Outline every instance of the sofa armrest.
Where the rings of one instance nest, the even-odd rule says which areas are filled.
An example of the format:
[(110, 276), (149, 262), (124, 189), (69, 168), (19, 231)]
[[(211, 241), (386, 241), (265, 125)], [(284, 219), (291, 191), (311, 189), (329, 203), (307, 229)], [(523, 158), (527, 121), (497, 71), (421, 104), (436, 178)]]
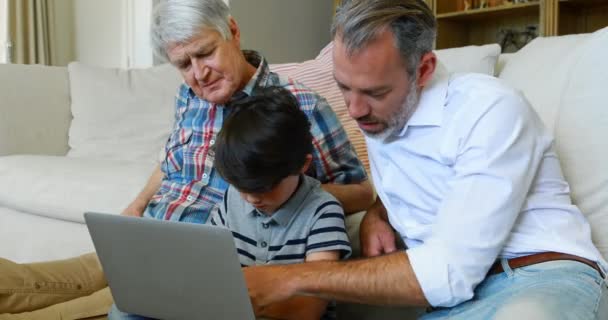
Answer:
[(67, 68), (30, 65), (0, 64), (0, 155), (23, 154), (66, 155), (68, 148), (68, 132), (71, 119), (68, 78)]

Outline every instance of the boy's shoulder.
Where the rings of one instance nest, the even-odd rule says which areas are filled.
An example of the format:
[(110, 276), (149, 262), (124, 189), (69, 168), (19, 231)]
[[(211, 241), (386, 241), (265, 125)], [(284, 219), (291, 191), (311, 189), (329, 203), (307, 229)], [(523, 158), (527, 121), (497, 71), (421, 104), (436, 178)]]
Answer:
[(306, 183), (308, 185), (309, 191), (306, 198), (302, 203), (302, 209), (309, 211), (314, 210), (314, 214), (315, 216), (320, 213), (325, 212), (328, 210), (338, 211), (339, 213), (343, 213), (342, 205), (340, 203), (333, 195), (323, 189), (320, 182), (314, 178), (307, 176), (303, 176), (303, 187)]

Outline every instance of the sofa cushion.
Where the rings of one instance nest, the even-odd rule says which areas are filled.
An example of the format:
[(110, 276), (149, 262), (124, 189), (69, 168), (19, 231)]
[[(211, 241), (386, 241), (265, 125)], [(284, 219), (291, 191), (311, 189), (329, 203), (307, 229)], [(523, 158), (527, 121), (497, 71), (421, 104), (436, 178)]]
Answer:
[[(281, 75), (295, 79), (318, 93), (327, 100), (341, 122), (357, 154), (369, 173), (369, 164), (364, 137), (354, 120), (350, 117), (342, 95), (333, 77), (333, 58), (332, 53), (333, 41), (319, 52), (319, 55), (314, 59), (299, 63), (276, 64), (270, 66), (271, 70)], [(440, 61), (445, 65), (449, 72), (480, 72), (492, 75), (500, 52), (500, 46), (495, 45), (473, 46), (435, 51)]]
[(489, 45), (477, 46), (470, 46), (455, 48), (435, 50), (438, 60), (444, 64), (448, 72), (453, 73), (468, 72), (481, 73), (491, 75), (495, 75), (495, 69), (501, 49), (498, 44), (487, 44)]
[(608, 260), (608, 106), (608, 91), (606, 87), (608, 80), (608, 27), (591, 35), (581, 49), (580, 56), (573, 64), (567, 81), (562, 91), (555, 131), (557, 148), (565, 175), (571, 186), (574, 201), (587, 216), (592, 226), (594, 242)]
[(587, 34), (545, 38), (538, 38), (510, 57), (499, 77), (522, 91), (556, 138), (556, 146), (565, 176), (570, 185), (573, 201), (587, 217), (591, 225), (594, 243), (608, 259), (608, 189), (608, 145), (606, 138), (608, 131), (608, 109), (606, 105), (608, 94), (604, 84), (608, 82), (608, 65), (605, 60), (608, 55), (608, 27), (592, 34)]
[(145, 164), (115, 160), (93, 159), (47, 156), (18, 155), (12, 156), (0, 157), (0, 205), (43, 216), (84, 223), (82, 214), (87, 211), (92, 211), (112, 213), (119, 213), (134, 199), (144, 186), (153, 169), (154, 164)]
[(70, 101), (67, 69), (63, 67), (54, 67), (34, 65), (0, 64), (0, 137), (0, 155), (27, 153), (32, 154), (42, 154), (65, 155), (68, 150), (67, 136), (71, 118), (69, 106)]
[(538, 37), (516, 53), (512, 54), (500, 73), (499, 77), (513, 87), (520, 90), (526, 97), (549, 129), (554, 132), (557, 119), (557, 112), (559, 108), (561, 97), (558, 93), (562, 91), (570, 76), (573, 63), (580, 57), (580, 48), (589, 36), (588, 34), (557, 37)]
[(152, 163), (156, 161), (159, 148), (164, 145), (173, 124), (174, 100), (175, 94), (182, 80), (178, 72), (170, 64), (146, 69), (122, 70), (87, 66), (80, 63), (71, 63), (68, 67), (70, 81), (72, 121), (69, 132), (69, 157), (86, 157), (100, 159), (128, 160)]

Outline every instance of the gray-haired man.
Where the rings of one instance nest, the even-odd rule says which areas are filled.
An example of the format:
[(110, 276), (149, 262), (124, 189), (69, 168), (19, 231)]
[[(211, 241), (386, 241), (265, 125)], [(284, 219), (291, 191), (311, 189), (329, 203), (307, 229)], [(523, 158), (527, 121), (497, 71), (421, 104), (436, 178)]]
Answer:
[[(372, 173), (379, 198), (361, 223), (362, 252), (370, 258), (341, 262), (320, 262), (285, 266), (255, 267), (245, 270), (252, 301), (259, 307), (297, 295), (309, 295), (368, 304), (421, 306), (428, 308), (422, 319), (607, 319), (608, 300), (605, 271), (608, 265), (591, 241), (590, 227), (578, 208), (571, 203), (568, 185), (562, 175), (551, 137), (524, 97), (494, 78), (476, 74), (450, 75), (444, 71), (431, 50), (435, 39), (436, 22), (430, 10), (422, 0), (353, 0), (344, 2), (334, 21), (334, 75), (343, 93), (351, 115), (366, 135)], [(408, 248), (396, 250), (393, 228), (397, 230)]]
[[(256, 52), (240, 50), (240, 31), (236, 22), (230, 15), (228, 7), (223, 0), (163, 0), (156, 6), (152, 21), (153, 44), (158, 55), (164, 56), (181, 72), (184, 82), (178, 92), (175, 109), (175, 126), (165, 148), (165, 158), (155, 170), (143, 190), (122, 214), (186, 222), (205, 223), (211, 210), (221, 199), (228, 186), (213, 167), (213, 145), (225, 119), (230, 111), (224, 106), (228, 101), (247, 95), (255, 95), (258, 89), (271, 86), (279, 86), (291, 91), (310, 120), (314, 144), (311, 169), (305, 173), (322, 182), (322, 188), (339, 200), (347, 213), (368, 209), (373, 199), (373, 192), (364, 170), (336, 116), (323, 98), (299, 84), (272, 73), (263, 57)], [(111, 298), (107, 289), (104, 277), (95, 255), (91, 254), (69, 260), (42, 264), (18, 265), (0, 258), (0, 318), (19, 319), (85, 318), (105, 313), (109, 308)], [(13, 316), (1, 314), (34, 311), (39, 311)]]

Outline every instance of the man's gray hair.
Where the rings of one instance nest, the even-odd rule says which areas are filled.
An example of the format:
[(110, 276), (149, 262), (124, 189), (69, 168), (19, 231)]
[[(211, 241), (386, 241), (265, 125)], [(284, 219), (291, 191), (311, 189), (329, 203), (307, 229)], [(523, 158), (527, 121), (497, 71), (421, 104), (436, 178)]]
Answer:
[(166, 52), (168, 45), (184, 43), (199, 33), (202, 29), (207, 28), (213, 29), (219, 32), (224, 39), (231, 39), (231, 34), (229, 22), (230, 18), (229, 7), (223, 0), (162, 0), (155, 6), (151, 21), (151, 39), (154, 52), (158, 57), (169, 60)]
[(331, 30), (333, 40), (338, 36), (349, 54), (353, 54), (362, 49), (377, 37), (379, 33), (389, 27), (395, 38), (395, 44), (401, 55), (410, 76), (415, 72), (423, 55), (433, 50), (436, 34), (436, 20), (431, 10), (423, 0), (343, 0), (335, 15)]

